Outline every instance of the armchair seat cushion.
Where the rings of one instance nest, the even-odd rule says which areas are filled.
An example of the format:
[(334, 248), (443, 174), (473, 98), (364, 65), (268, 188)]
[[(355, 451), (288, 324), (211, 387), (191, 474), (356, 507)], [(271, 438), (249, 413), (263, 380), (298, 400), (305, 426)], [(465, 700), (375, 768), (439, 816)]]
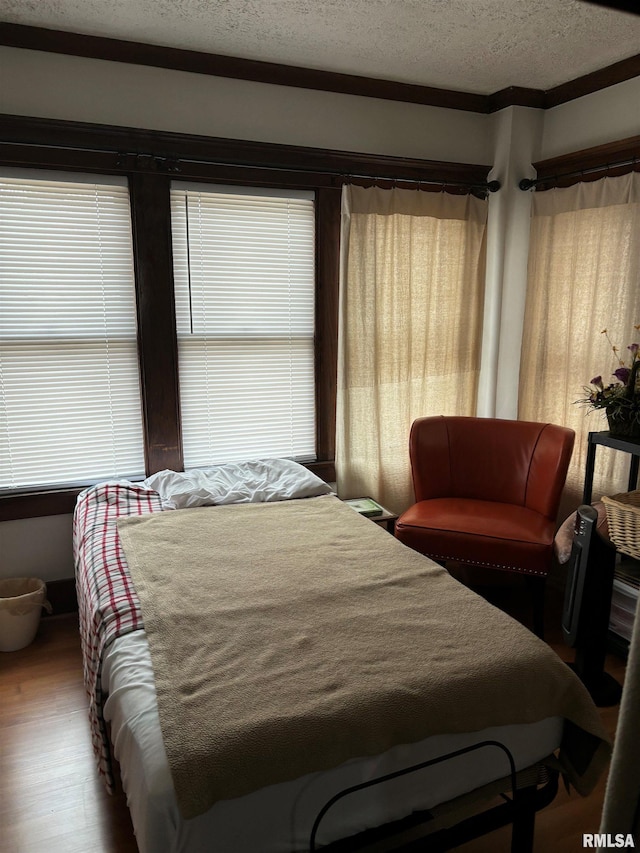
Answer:
[(555, 529), (554, 521), (524, 506), (466, 498), (433, 498), (416, 503), (400, 516), (396, 524), (396, 536), (405, 544), (437, 561), (453, 560), (464, 564), (520, 572), (533, 575), (546, 576), (550, 566)]

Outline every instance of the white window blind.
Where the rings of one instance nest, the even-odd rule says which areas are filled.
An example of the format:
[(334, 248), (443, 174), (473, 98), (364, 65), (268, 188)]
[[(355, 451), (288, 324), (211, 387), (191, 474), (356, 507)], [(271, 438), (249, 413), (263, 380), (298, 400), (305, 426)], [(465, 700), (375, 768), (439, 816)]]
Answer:
[(0, 176), (0, 488), (9, 488), (91, 481), (111, 477), (144, 474), (144, 455), (136, 338), (136, 318), (129, 197), (126, 182), (93, 176), (12, 176)]
[(315, 289), (315, 264), (314, 205), (312, 193), (244, 188), (174, 184), (171, 195), (175, 286), (184, 459), (186, 468), (223, 462), (275, 456), (306, 460), (315, 459), (314, 311)]

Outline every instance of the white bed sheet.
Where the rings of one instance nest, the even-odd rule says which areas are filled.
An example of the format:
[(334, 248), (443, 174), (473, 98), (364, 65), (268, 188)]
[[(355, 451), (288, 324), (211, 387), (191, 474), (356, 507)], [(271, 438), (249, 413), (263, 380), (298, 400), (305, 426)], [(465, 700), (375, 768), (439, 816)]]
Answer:
[[(117, 639), (106, 652), (101, 682), (108, 697), (104, 708), (120, 769), (140, 853), (294, 853), (308, 849), (310, 828), (318, 811), (337, 791), (370, 778), (450, 752), (482, 740), (496, 740), (506, 745), (514, 755), (517, 769), (525, 768), (548, 756), (560, 745), (564, 720), (554, 717), (530, 725), (512, 725), (466, 734), (435, 736), (416, 744), (399, 746), (378, 757), (355, 759), (329, 771), (310, 774), (299, 779), (267, 787), (244, 797), (217, 803), (208, 812), (190, 821), (183, 820), (178, 809), (160, 729), (150, 654), (144, 631), (137, 631)], [(376, 824), (404, 817), (415, 809), (432, 807), (509, 774), (508, 762), (501, 749), (481, 750), (351, 796), (334, 806), (323, 821), (318, 837), (319, 844), (349, 835)]]

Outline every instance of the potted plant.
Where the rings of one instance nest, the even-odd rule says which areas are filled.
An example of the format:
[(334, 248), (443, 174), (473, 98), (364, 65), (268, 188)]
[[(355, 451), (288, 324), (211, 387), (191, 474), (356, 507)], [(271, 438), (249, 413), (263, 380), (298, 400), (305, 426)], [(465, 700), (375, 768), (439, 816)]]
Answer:
[[(606, 337), (618, 363), (617, 369), (611, 374), (617, 380), (605, 385), (602, 376), (596, 376), (584, 389), (586, 397), (578, 401), (591, 409), (604, 409), (608, 421), (610, 435), (640, 440), (640, 378), (637, 373), (640, 368), (640, 343), (633, 343), (627, 346), (630, 355), (622, 359), (618, 347), (613, 344), (606, 328), (602, 332)], [(640, 324), (634, 326), (636, 331), (640, 330)]]

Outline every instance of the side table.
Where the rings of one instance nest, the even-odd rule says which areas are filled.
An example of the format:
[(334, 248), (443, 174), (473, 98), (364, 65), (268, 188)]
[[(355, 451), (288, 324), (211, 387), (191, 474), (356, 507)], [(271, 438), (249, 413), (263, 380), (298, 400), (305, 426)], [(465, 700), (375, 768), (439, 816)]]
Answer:
[[(382, 512), (376, 515), (364, 515), (370, 520), (381, 526), (386, 527), (387, 531), (392, 535), (395, 535), (395, 522), (399, 516), (383, 507), (378, 501), (374, 501), (381, 507)], [(352, 499), (357, 502), (363, 499), (363, 498)], [(347, 498), (344, 502), (348, 504), (350, 502)], [(355, 507), (353, 511), (357, 511)]]
[(640, 441), (610, 436), (609, 431), (589, 432), (585, 472), (585, 478), (582, 504), (591, 504), (593, 477), (594, 473), (596, 448), (600, 445), (631, 454), (629, 474), (628, 491), (634, 490), (637, 485), (640, 456)]

